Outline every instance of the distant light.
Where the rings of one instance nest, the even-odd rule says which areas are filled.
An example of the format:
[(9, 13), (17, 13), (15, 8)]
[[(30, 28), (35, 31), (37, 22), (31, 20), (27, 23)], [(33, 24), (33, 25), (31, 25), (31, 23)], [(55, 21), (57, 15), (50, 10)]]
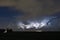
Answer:
[(42, 22), (40, 25), (40, 27), (46, 26), (46, 23)]
[(19, 24), (18, 22), (18, 28), (20, 28), (24, 29), (24, 25), (21, 21)]
[(18, 25), (19, 27), (17, 28), (23, 28), (21, 29), (27, 28), (25, 29), (33, 28), (38, 29), (40, 27), (40, 23), (36, 22), (31, 22), (30, 24), (26, 25), (20, 22)]
[(37, 29), (39, 27), (40, 23), (36, 22), (31, 22), (31, 25)]

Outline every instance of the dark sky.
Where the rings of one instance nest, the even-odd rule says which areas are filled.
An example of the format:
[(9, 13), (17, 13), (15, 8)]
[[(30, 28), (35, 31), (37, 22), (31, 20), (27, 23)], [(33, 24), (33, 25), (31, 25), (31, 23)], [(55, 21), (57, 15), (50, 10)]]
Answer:
[(19, 11), (14, 8), (10, 7), (0, 7), (0, 21), (3, 21), (1, 22), (5, 21), (9, 21), (14, 20), (14, 18), (18, 16), (22, 16), (23, 14), (23, 12)]
[[(36, 18), (36, 16), (40, 16), (49, 15), (54, 13), (58, 11), (60, 11), (60, 0), (28, 0), (14, 1), (9, 1), (5, 0), (7, 1), (0, 1), (0, 26), (2, 23), (2, 27), (4, 23), (4, 25), (8, 24), (8, 22), (11, 22), (15, 20), (14, 18), (16, 15), (17, 19), (17, 20), (21, 20), (22, 19), (22, 20), (26, 19), (25, 20), (32, 18)], [(18, 9), (20, 10), (21, 9), (23, 11), (18, 11), (14, 8), (9, 6), (14, 6)], [(26, 15), (22, 17), (21, 18), (21, 19), (20, 18), (20, 16), (24, 15), (25, 12)], [(58, 13), (57, 16), (59, 15)], [(2, 5), (3, 5), (3, 6), (2, 7)], [(23, 14), (23, 12), (24, 12), (24, 13)], [(17, 18), (17, 16), (18, 16), (18, 17)]]
[(21, 11), (19, 11), (14, 8), (5, 6), (6, 7), (3, 6), (1, 7), (0, 8), (0, 28), (3, 27), (5, 28), (8, 24), (9, 26), (9, 23), (13, 23), (13, 25), (16, 21), (16, 18), (15, 17), (24, 15), (23, 14), (23, 12)]
[(4, 7), (0, 7), (0, 17), (11, 17), (20, 15), (21, 17), (22, 13), (21, 11), (19, 12), (17, 12), (19, 11), (11, 7), (6, 7), (2, 6)]

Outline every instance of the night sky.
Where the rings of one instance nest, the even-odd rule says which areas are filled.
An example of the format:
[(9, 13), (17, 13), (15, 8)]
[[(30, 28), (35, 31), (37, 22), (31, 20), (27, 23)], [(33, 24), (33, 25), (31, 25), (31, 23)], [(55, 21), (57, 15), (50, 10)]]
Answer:
[(3, 6), (1, 7), (0, 8), (0, 28), (3, 27), (5, 28), (8, 24), (9, 26), (9, 23), (13, 23), (13, 25), (16, 21), (16, 18), (15, 17), (24, 15), (23, 14), (23, 12), (21, 11), (19, 11), (14, 8), (5, 6), (6, 7)]
[(0, 17), (8, 17), (19, 16), (17, 15), (21, 16), (23, 13), (11, 7), (6, 7), (2, 6), (4, 7), (0, 7)]
[[(48, 15), (48, 16), (51, 15), (54, 16), (55, 15), (55, 16), (58, 16), (60, 18), (60, 13), (57, 13), (57, 12), (60, 12), (60, 0), (18, 0), (18, 1), (12, 1), (12, 0), (7, 1), (7, 0), (4, 0), (2, 1), (2, 0), (0, 1), (0, 27), (3, 27), (5, 25), (5, 28), (9, 23), (13, 23), (14, 24), (14, 22), (19, 21), (19, 20), (26, 20), (31, 18), (31, 19), (37, 18), (37, 19), (45, 15), (45, 16)], [(25, 21), (24, 23), (26, 23)], [(37, 17), (39, 17), (37, 18)], [(56, 14), (55, 14), (56, 13)], [(21, 16), (22, 16), (22, 17)], [(11, 26), (10, 26), (11, 27)]]

